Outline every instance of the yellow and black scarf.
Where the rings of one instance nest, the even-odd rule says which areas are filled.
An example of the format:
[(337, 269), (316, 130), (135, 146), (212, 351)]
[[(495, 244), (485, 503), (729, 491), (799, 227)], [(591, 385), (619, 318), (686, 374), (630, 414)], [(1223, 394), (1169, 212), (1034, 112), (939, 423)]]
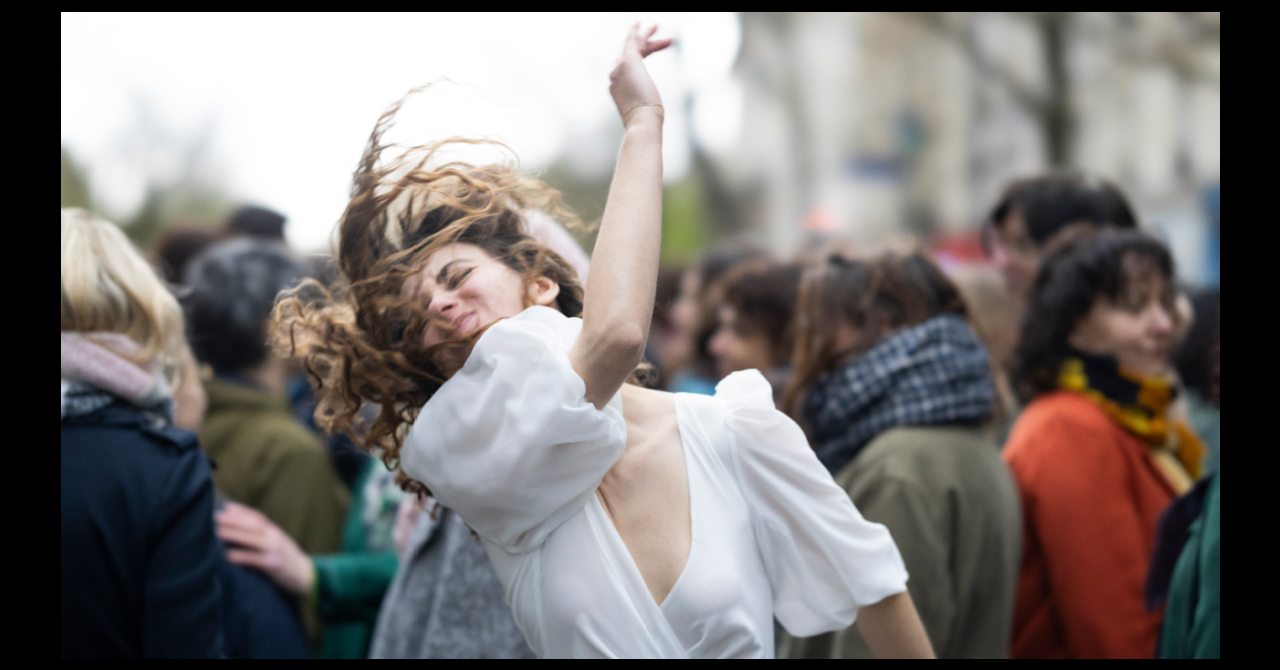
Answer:
[(1176, 387), (1164, 378), (1139, 375), (1120, 367), (1113, 357), (1096, 356), (1078, 353), (1064, 361), (1059, 371), (1058, 384), (1060, 388), (1081, 394), (1097, 405), (1113, 420), (1148, 444), (1153, 458), (1180, 496), (1201, 476), (1202, 461), (1206, 452), (1204, 445), (1185, 423), (1168, 417), (1168, 409), (1176, 397)]

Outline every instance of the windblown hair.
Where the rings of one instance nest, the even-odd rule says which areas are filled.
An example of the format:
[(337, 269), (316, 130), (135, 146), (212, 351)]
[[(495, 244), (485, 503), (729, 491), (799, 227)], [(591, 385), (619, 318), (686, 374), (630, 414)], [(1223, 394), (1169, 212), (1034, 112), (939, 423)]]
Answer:
[(178, 302), (155, 271), (118, 227), (82, 209), (61, 209), (61, 330), (86, 334), (98, 332), (123, 333), (141, 347), (137, 353), (115, 352), (137, 363), (156, 364), (172, 387), (176, 386), (183, 345), (183, 316)]
[(1155, 272), (1166, 281), (1168, 307), (1171, 317), (1176, 319), (1173, 284), (1176, 274), (1172, 255), (1161, 242), (1141, 232), (1105, 230), (1064, 240), (1052, 249), (1042, 264), (1030, 295), (1019, 342), (1013, 358), (1011, 376), (1015, 391), (1024, 404), (1057, 388), (1057, 375), (1061, 364), (1072, 355), (1069, 339), (1079, 322), (1089, 314), (1098, 298), (1117, 300), (1127, 292), (1132, 284)]
[[(823, 374), (836, 368), (844, 359), (861, 355), (880, 342), (885, 332), (916, 325), (943, 314), (955, 314), (968, 319), (967, 307), (958, 289), (930, 259), (917, 252), (909, 253), (887, 252), (866, 260), (852, 260), (835, 253), (825, 263), (809, 269), (801, 281), (796, 318), (795, 345), (792, 376), (783, 393), (783, 409), (797, 418), (804, 393)], [(841, 320), (861, 332), (861, 339), (850, 349), (838, 348), (836, 333)]]
[[(328, 432), (344, 432), (359, 444), (377, 453), (407, 491), (429, 493), (421, 483), (407, 479), (398, 463), (404, 436), (419, 412), (446, 379), (434, 360), (441, 349), (468, 345), (454, 339), (426, 348), (422, 337), (430, 324), (448, 332), (449, 324), (427, 312), (428, 299), (402, 289), (419, 272), (430, 255), (452, 243), (475, 244), (524, 278), (526, 287), (542, 276), (557, 282), (560, 288), (555, 306), (568, 317), (581, 315), (584, 292), (575, 270), (565, 259), (530, 237), (523, 213), (537, 209), (571, 226), (581, 224), (562, 207), (560, 193), (509, 164), (477, 166), (442, 160), (442, 154), (460, 145), (502, 145), (489, 141), (455, 138), (410, 148), (389, 159), (383, 156), (394, 146), (382, 142), (401, 106), (419, 87), (389, 107), (375, 126), (354, 177), (351, 199), (338, 225), (337, 260), (341, 274), (329, 287), (308, 279), (283, 297), (274, 310), (273, 345), (280, 356), (300, 357), (317, 394), (316, 424)], [(371, 422), (360, 419), (366, 405), (377, 409)], [(470, 338), (472, 344), (491, 323)]]

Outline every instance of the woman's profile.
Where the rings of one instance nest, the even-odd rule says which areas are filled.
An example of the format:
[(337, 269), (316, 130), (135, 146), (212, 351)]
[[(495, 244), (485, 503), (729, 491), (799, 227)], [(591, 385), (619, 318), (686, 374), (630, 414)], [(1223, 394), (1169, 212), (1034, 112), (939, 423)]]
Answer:
[(932, 652), (906, 590), (902, 559), (884, 527), (865, 521), (819, 463), (796, 424), (774, 409), (769, 383), (756, 371), (737, 373), (721, 382), (714, 397), (662, 393), (630, 383), (642, 361), (656, 283), (661, 220), (663, 107), (642, 59), (671, 44), (635, 27), (630, 31), (609, 87), (626, 129), (585, 288), (568, 262), (527, 234), (531, 211), (564, 218), (557, 192), (507, 166), (431, 165), (442, 142), (384, 165), (382, 136), (399, 106), (384, 114), (365, 153), (339, 233), (339, 261), (347, 283), (317, 300), (305, 286), (277, 308), (276, 342), (305, 360), (322, 397), (317, 415), (332, 429), (352, 429), (361, 405), (377, 403), (381, 414), (361, 432), (416, 489), (429, 492), (473, 528), (494, 566), (521, 630), (540, 657), (773, 657), (775, 620), (802, 636), (859, 624), (872, 649), (881, 656), (929, 656)]

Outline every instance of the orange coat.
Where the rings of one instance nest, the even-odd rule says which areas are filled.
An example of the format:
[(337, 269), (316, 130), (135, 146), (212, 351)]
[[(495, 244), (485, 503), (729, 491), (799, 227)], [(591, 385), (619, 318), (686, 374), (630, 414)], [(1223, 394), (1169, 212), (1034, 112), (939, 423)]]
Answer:
[(1018, 485), (1023, 511), (1023, 550), (1016, 602), (1011, 658), (1151, 658), (1154, 654), (1163, 612), (1149, 612), (1144, 603), (1144, 585), (1155, 540), (1158, 516), (1177, 496), (1150, 456), (1147, 444), (1121, 428), (1085, 397), (1065, 391), (1044, 395), (1030, 404), (1015, 424), (1003, 455)]

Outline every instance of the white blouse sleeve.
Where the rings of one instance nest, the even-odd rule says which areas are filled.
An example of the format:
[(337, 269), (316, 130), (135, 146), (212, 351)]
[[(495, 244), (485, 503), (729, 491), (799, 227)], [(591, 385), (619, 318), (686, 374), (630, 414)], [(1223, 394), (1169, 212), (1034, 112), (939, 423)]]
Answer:
[(601, 411), (585, 399), (585, 383), (572, 368), (566, 352), (581, 330), (581, 319), (570, 319), (549, 308), (534, 307), (492, 326), (476, 344), (464, 366), (442, 386), (422, 410), (405, 438), (400, 460), (407, 475), (426, 484), (440, 504), (455, 511), (476, 533), (514, 554), (539, 547), (549, 533), (583, 507), (622, 452), (627, 440), (620, 393)]
[(865, 520), (813, 453), (799, 425), (774, 408), (770, 384), (756, 370), (734, 373), (718, 384), (716, 397), (725, 401), (729, 450), (738, 482), (751, 514), (759, 547), (772, 586), (775, 617), (795, 636), (808, 636), (847, 627), (855, 620), (858, 608), (906, 590), (907, 570), (886, 527)]

